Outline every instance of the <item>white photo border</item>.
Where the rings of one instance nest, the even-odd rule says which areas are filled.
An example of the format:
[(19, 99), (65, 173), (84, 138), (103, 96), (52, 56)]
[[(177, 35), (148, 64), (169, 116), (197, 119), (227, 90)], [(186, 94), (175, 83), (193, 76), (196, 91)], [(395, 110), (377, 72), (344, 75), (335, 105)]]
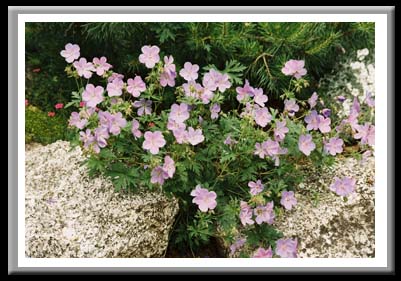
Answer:
[(24, 191), (25, 185), (25, 144), (24, 140), (25, 112), (25, 22), (121, 22), (125, 21), (136, 22), (187, 22), (194, 21), (201, 22), (216, 21), (239, 22), (280, 22), (284, 19), (289, 22), (375, 22), (375, 35), (376, 101), (376, 124), (387, 124), (387, 95), (380, 95), (380, 93), (387, 93), (387, 47), (387, 15), (374, 13), (369, 14), (286, 14), (181, 14), (139, 14), (59, 14), (18, 14), (18, 153), (18, 267), (67, 267), (118, 268), (122, 267), (131, 268), (168, 268), (172, 267), (187, 268), (201, 267), (216, 268), (275, 268), (300, 267), (351, 268), (356, 267), (361, 268), (388, 267), (387, 236), (388, 223), (387, 214), (387, 166), (388, 162), (387, 153), (387, 126), (376, 126), (377, 133), (376, 146), (376, 159), (375, 230), (375, 258), (370, 258), (314, 259), (316, 258), (300, 259), (192, 259), (188, 258), (180, 259), (162, 259), (148, 258), (122, 259), (114, 258), (108, 259), (84, 258), (78, 259), (50, 258), (38, 259), (25, 257), (25, 214), (24, 209), (25, 195)]

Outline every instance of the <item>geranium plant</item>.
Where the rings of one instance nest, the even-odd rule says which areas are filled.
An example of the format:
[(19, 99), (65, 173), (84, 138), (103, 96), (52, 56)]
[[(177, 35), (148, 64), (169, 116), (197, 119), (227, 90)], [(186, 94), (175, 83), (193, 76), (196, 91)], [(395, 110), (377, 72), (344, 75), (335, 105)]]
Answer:
[[(282, 78), (288, 81), (288, 88), (282, 90), (283, 108), (269, 106), (269, 95), (261, 88), (252, 87), (247, 80), (242, 81), (243, 66), (234, 61), (227, 62), (223, 71), (211, 65), (202, 68), (193, 62), (186, 62), (181, 69), (175, 65), (173, 55), (162, 55), (158, 46), (144, 46), (137, 60), (150, 70), (147, 78), (134, 75), (127, 77), (115, 72), (104, 56), (90, 61), (80, 56), (80, 46), (68, 43), (61, 54), (69, 64), (66, 68), (67, 75), (77, 80), (77, 90), (72, 93), (73, 100), (64, 107), (75, 106), (80, 110), (72, 113), (68, 125), (76, 131), (77, 141), (88, 156), (87, 165), (92, 175), (103, 174), (112, 180), (117, 190), (133, 190), (141, 188), (152, 190), (161, 190), (179, 199), (181, 211), (174, 232), (174, 243), (189, 245), (191, 249), (206, 244), (212, 236), (220, 238), (230, 245), (232, 255), (236, 253), (243, 257), (297, 257), (297, 237), (284, 237), (274, 227), (275, 217), (290, 211), (297, 205), (295, 186), (303, 180), (300, 165), (331, 163), (334, 156), (343, 152), (342, 130), (333, 130), (337, 126), (330, 119), (331, 110), (323, 106), (317, 93), (311, 93), (309, 99), (301, 100), (297, 94), (309, 86), (306, 76), (307, 72), (304, 60), (291, 60), (283, 63)], [(345, 197), (354, 190), (355, 180), (348, 179), (335, 179), (330, 189)], [(344, 128), (347, 124), (356, 129), (353, 137), (371, 146), (372, 124), (366, 129), (367, 133), (344, 119), (339, 121)]]

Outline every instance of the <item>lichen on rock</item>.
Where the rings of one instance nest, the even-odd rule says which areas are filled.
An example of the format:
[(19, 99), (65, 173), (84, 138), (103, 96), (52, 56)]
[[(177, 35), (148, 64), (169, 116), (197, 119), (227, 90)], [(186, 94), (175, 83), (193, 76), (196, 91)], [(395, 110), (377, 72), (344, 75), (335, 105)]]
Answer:
[(71, 149), (69, 143), (64, 141), (59, 141), (46, 146), (35, 146), (26, 152), (25, 174), (25, 252), (27, 257), (44, 258), (58, 257), (95, 258), (123, 258), (146, 257), (163, 257), (167, 248), (169, 235), (178, 210), (178, 203), (176, 199), (168, 197), (160, 192), (116, 193), (111, 182), (103, 177), (90, 178), (86, 168), (82, 163), (85, 157), (79, 147)]

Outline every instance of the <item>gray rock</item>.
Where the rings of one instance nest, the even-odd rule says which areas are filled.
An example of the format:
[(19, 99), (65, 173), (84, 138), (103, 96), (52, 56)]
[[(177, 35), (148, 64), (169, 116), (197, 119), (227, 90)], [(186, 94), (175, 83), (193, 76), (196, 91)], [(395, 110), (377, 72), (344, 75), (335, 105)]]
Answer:
[(86, 167), (81, 164), (85, 157), (79, 147), (71, 150), (68, 142), (58, 141), (47, 146), (34, 146), (26, 151), (25, 202), (25, 252), (27, 257), (49, 258), (54, 257), (110, 257), (114, 258), (133, 257), (163, 257), (166, 251), (170, 232), (176, 215), (178, 211), (178, 203), (176, 199), (167, 197), (161, 193), (142, 192), (138, 194), (116, 193), (110, 181), (101, 177), (89, 178)]
[[(369, 258), (375, 256), (375, 176), (375, 164), (374, 157), (370, 157), (367, 161), (363, 162), (350, 158), (339, 157), (333, 166), (319, 169), (309, 165), (302, 167), (306, 175), (305, 180), (296, 187), (295, 192), (298, 203), (292, 210), (286, 210), (282, 208), (273, 225), (284, 234), (284, 238), (298, 238), (298, 258)], [(345, 176), (351, 177), (357, 180), (355, 192), (345, 200), (328, 189), (335, 177), (343, 177)], [(221, 241), (220, 245), (225, 251), (228, 257), (239, 257), (239, 251), (231, 254), (229, 249), (230, 245)], [(236, 237), (245, 237), (241, 228), (236, 231)], [(255, 249), (242, 248), (244, 250), (252, 253)]]
[[(364, 164), (352, 158), (343, 158), (338, 160), (333, 167), (320, 170), (308, 166), (308, 174), (302, 188), (298, 188), (296, 194), (298, 205), (292, 211), (284, 211), (275, 224), (287, 237), (297, 237), (299, 244), (299, 256), (317, 258), (355, 258), (359, 257), (366, 258), (375, 256), (375, 214), (374, 203), (375, 193), (374, 186), (375, 170), (374, 157), (370, 157)], [(357, 179), (356, 192), (345, 201), (339, 196), (328, 190), (335, 176), (340, 177), (348, 176)]]

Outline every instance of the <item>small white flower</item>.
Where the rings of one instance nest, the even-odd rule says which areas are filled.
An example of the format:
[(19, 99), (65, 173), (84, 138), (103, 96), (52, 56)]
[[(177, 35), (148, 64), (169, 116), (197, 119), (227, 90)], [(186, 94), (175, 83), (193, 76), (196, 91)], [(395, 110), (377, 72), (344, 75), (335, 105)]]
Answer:
[(369, 53), (369, 50), (366, 48), (362, 49), (357, 51), (357, 56), (359, 60), (363, 60)]
[(361, 63), (359, 62), (352, 62), (350, 65), (351, 68), (355, 70), (358, 69), (362, 68), (361, 67)]
[(360, 93), (359, 90), (354, 88), (351, 93), (352, 95), (356, 97), (357, 95), (358, 97)]

